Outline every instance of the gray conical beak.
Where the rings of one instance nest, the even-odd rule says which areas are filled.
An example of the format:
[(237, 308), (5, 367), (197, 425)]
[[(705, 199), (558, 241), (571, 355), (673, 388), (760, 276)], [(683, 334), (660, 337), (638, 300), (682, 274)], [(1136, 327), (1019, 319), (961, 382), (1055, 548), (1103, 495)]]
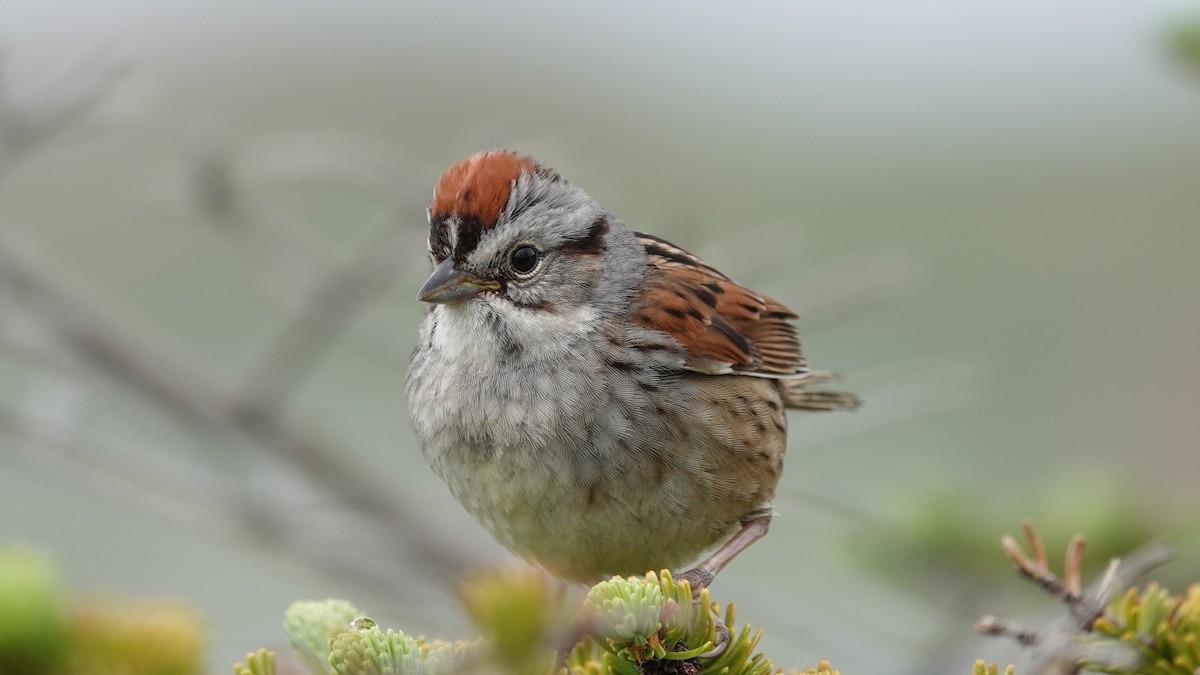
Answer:
[(456, 268), (453, 259), (447, 258), (437, 265), (418, 293), (417, 298), (424, 302), (444, 304), (459, 302), (468, 299), (486, 291), (500, 289), (500, 284), (493, 280), (478, 279), (467, 273)]

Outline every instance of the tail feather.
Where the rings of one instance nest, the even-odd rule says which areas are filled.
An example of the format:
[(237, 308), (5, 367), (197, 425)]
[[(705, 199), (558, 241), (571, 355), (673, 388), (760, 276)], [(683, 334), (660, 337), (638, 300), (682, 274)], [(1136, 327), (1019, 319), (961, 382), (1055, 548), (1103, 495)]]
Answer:
[(852, 393), (814, 388), (814, 385), (820, 385), (839, 379), (836, 375), (827, 371), (812, 371), (806, 378), (791, 380), (780, 380), (783, 401), (786, 407), (800, 409), (820, 411), (853, 410), (860, 406), (861, 400)]

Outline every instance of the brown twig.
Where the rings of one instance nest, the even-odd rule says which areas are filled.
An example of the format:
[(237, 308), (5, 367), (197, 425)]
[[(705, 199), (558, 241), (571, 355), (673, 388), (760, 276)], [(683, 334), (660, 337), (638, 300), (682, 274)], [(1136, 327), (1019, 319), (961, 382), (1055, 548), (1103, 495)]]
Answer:
[(1071, 675), (1078, 672), (1080, 660), (1087, 656), (1087, 650), (1078, 638), (1092, 632), (1095, 621), (1100, 617), (1115, 594), (1150, 569), (1166, 561), (1170, 553), (1166, 548), (1152, 547), (1136, 553), (1125, 560), (1112, 559), (1099, 580), (1086, 589), (1082, 589), (1082, 559), (1086, 543), (1081, 535), (1074, 537), (1067, 548), (1064, 567), (1065, 582), (1050, 571), (1041, 537), (1030, 520), (1025, 520), (1023, 528), (1030, 552), (1030, 556), (1009, 536), (1002, 537), (1001, 545), (1021, 576), (1036, 583), (1067, 606), (1066, 613), (1046, 627), (1034, 630), (1013, 622), (986, 615), (976, 623), (976, 629), (987, 635), (1012, 637), (1023, 646), (1035, 648), (1030, 671), (1042, 675)]
[[(1033, 558), (1028, 557), (1015, 540), (1008, 536), (1002, 537), (1001, 546), (1022, 576), (1042, 586), (1046, 591), (1070, 604), (1078, 600), (1078, 593), (1072, 593), (1069, 584), (1065, 583), (1050, 570), (1042, 541), (1031, 521), (1026, 520), (1022, 526)], [(1082, 553), (1082, 542), (1079, 549)]]
[(1082, 572), (1082, 560), (1086, 542), (1082, 535), (1076, 535), (1068, 546), (1064, 568), (1066, 588), (1070, 597), (1079, 597), (1082, 592), (1081, 580)]
[(985, 615), (976, 621), (975, 628), (978, 632), (991, 636), (1000, 636), (1011, 637), (1023, 646), (1031, 646), (1037, 642), (1039, 636), (1038, 631), (1027, 628), (1017, 623), (989, 615)]
[(1043, 543), (1031, 519), (1026, 518), (1022, 524), (1022, 528), (1030, 547), (1034, 562), (1037, 568), (1043, 570), (1048, 570), (1048, 561)]

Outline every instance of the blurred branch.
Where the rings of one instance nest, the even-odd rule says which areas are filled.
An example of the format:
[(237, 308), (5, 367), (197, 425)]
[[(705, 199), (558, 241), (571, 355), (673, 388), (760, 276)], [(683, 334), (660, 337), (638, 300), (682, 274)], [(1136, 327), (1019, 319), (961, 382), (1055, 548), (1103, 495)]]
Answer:
[[(213, 151), (196, 159), (189, 174), (190, 192), (195, 206), (219, 232), (235, 238), (248, 252), (281, 279), (281, 285), (299, 296), (287, 299), (298, 305), (259, 359), (244, 375), (242, 389), (246, 417), (278, 413), (285, 401), (329, 347), (361, 313), (367, 302), (391, 285), (411, 236), (396, 225), (399, 207), (388, 208), (380, 222), (367, 229), (370, 233), (349, 256), (333, 265), (326, 262), (329, 257), (316, 243), (296, 236), (303, 228), (283, 222), (277, 210), (265, 208), (246, 190), (229, 153)], [(392, 360), (403, 361), (394, 347), (389, 348)], [(401, 334), (398, 325), (390, 335)]]
[(58, 86), (37, 105), (16, 101), (7, 77), (6, 58), (0, 53), (0, 176), (16, 164), (17, 160), (45, 141), (71, 128), (95, 110), (130, 70), (127, 66), (113, 65), (92, 65)]
[[(402, 558), (406, 541), (390, 537), (379, 537), (377, 524), (372, 522), (363, 527), (341, 525), (335, 537), (315, 524), (307, 511), (294, 512), (269, 506), (261, 493), (246, 494), (214, 471), (199, 472), (196, 466), (177, 466), (170, 471), (163, 460), (152, 465), (131, 461), (126, 449), (76, 434), (79, 419), (85, 411), (86, 393), (76, 382), (62, 378), (49, 378), (31, 385), (27, 402), (20, 410), (0, 405), (0, 431), (8, 432), (7, 446), (23, 454), (29, 461), (55, 474), (85, 480), (89, 488), (143, 507), (159, 515), (213, 527), (236, 528), (263, 544), (287, 551), (347, 577), (359, 579), (390, 591), (428, 592), (397, 564), (384, 569), (374, 561)], [(348, 556), (341, 553), (349, 546), (360, 555)]]
[(243, 187), (241, 178), (235, 171), (230, 154), (223, 150), (207, 150), (189, 163), (187, 177), (188, 204), (196, 209), (216, 231), (235, 240), (263, 266), (282, 278), (287, 288), (302, 286), (311, 278), (312, 270), (321, 270), (326, 266), (317, 242), (298, 236), (300, 229), (281, 222), (273, 213), (267, 218)]
[[(414, 182), (403, 176), (384, 181), (370, 173), (395, 174), (395, 168), (374, 157), (362, 159), (363, 149), (307, 139), (270, 150), (284, 159), (252, 161), (273, 175), (294, 173), (301, 169), (320, 170), (319, 177), (360, 190), (379, 191), (390, 200), (381, 217), (365, 229), (370, 233), (347, 257), (331, 264), (329, 252), (310, 237), (303, 236), (304, 228), (246, 188), (246, 180), (227, 151), (208, 151), (193, 162), (188, 175), (190, 201), (216, 232), (232, 239), (272, 275), (272, 289), (284, 292), (283, 302), (299, 307), (259, 364), (247, 378), (247, 385), (277, 403), (308, 369), (334, 337), (346, 331), (352, 318), (360, 322), (349, 336), (351, 345), (362, 347), (368, 355), (401, 365), (407, 362), (407, 354), (399, 351), (395, 337), (407, 330), (388, 316), (364, 314), (365, 304), (398, 280), (405, 268), (397, 263), (412, 249), (421, 249), (420, 228), (406, 230), (395, 225), (417, 199), (396, 186)], [(310, 159), (320, 153), (323, 163)]]
[(159, 466), (147, 467), (124, 462), (122, 449), (103, 442), (82, 438), (81, 423), (91, 400), (85, 388), (73, 379), (48, 374), (27, 386), (24, 399), (19, 406), (0, 406), (0, 428), (10, 438), (7, 446), (21, 453), (31, 461), (57, 475), (86, 477), (89, 487), (134, 502), (161, 514), (166, 506), (175, 515), (187, 514), (191, 519), (202, 517), (210, 521), (216, 514), (210, 503), (231, 506), (242, 500), (228, 483), (194, 471), (169, 473)]
[[(418, 553), (429, 571), (440, 577), (454, 576), (471, 557), (429, 521), (397, 503), (396, 498), (365, 473), (340, 458), (346, 456), (310, 429), (303, 429), (266, 406), (227, 393), (203, 372), (188, 366), (138, 336), (137, 332), (115, 324), (111, 317), (96, 313), (91, 306), (60, 282), (61, 273), (50, 273), (9, 238), (0, 237), (0, 289), (8, 300), (26, 309), (25, 318), (35, 320), (50, 339), (38, 344), (52, 356), (65, 352), (135, 391), (181, 421), (206, 431), (230, 434), (245, 438), (331, 493), (346, 506), (378, 519), (380, 528), (398, 540), (408, 542), (410, 551)], [(7, 310), (0, 318), (0, 329), (10, 315)]]
[(403, 258), (405, 240), (399, 227), (385, 227), (374, 236), (368, 238), (349, 259), (329, 272), (309, 294), (304, 304), (289, 320), (259, 363), (249, 371), (244, 381), (246, 400), (259, 407), (253, 414), (270, 414), (278, 411), (286, 396), (308, 372), (319, 356), (345, 328), (376, 291), (390, 285), (395, 275), (396, 261)]
[[(372, 574), (392, 585), (407, 578), (413, 588), (421, 579), (455, 577), (478, 556), (468, 547), (439, 528), (436, 519), (422, 516), (391, 489), (346, 459), (351, 454), (314, 430), (289, 419), (280, 408), (281, 399), (380, 281), (386, 258), (395, 254), (395, 227), (340, 266), (329, 267), (326, 277), (250, 379), (249, 390), (237, 394), (199, 368), (173, 354), (91, 296), (62, 269), (33, 254), (29, 246), (9, 236), (0, 237), (0, 336), (23, 350), (55, 362), (88, 369), (133, 392), (179, 422), (234, 448), (243, 444), (260, 449), (279, 466), (300, 475), (345, 508), (362, 516), (356, 524), (368, 534), (354, 549), (365, 554), (345, 559), (332, 553), (349, 549), (320, 540), (319, 526), (282, 507), (265, 505), (246, 492), (215, 496), (189, 474), (188, 486), (177, 484), (163, 470), (123, 465), (99, 451), (81, 450), (70, 414), (64, 417), (38, 403), (32, 409), (3, 411), (2, 423), (29, 449), (25, 454), (43, 461), (52, 457), (62, 468), (90, 479), (99, 468), (111, 483), (152, 483), (182, 503), (191, 495), (211, 506), (216, 502), (251, 532), (287, 542), (311, 559), (362, 573), (377, 564)], [(118, 78), (117, 70), (102, 70), (38, 104), (17, 105), (0, 76), (0, 176), (19, 158), (69, 127), (98, 105)], [(425, 575), (408, 574), (394, 557), (399, 550), (424, 569)], [(213, 184), (208, 200), (233, 204)], [(324, 534), (345, 537), (347, 528), (338, 526)]]

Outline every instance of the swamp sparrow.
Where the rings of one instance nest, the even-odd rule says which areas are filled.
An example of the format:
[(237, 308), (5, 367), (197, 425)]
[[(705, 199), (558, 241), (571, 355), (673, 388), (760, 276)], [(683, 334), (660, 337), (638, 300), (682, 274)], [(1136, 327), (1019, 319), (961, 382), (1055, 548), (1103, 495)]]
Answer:
[(429, 212), (428, 252), (435, 267), (417, 297), (429, 304), (409, 368), (406, 389), (411, 420), (425, 456), (461, 504), (508, 549), (562, 577), (583, 582), (686, 565), (724, 541), (724, 545), (685, 575), (695, 588), (706, 585), (738, 553), (766, 533), (786, 445), (785, 407), (819, 410), (852, 409), (858, 401), (851, 395), (808, 388), (828, 376), (807, 369), (794, 323), (799, 316), (780, 303), (746, 289), (696, 257), (661, 239), (634, 231), (579, 188), (528, 157), (504, 150), (476, 154), (450, 167), (438, 181)]

